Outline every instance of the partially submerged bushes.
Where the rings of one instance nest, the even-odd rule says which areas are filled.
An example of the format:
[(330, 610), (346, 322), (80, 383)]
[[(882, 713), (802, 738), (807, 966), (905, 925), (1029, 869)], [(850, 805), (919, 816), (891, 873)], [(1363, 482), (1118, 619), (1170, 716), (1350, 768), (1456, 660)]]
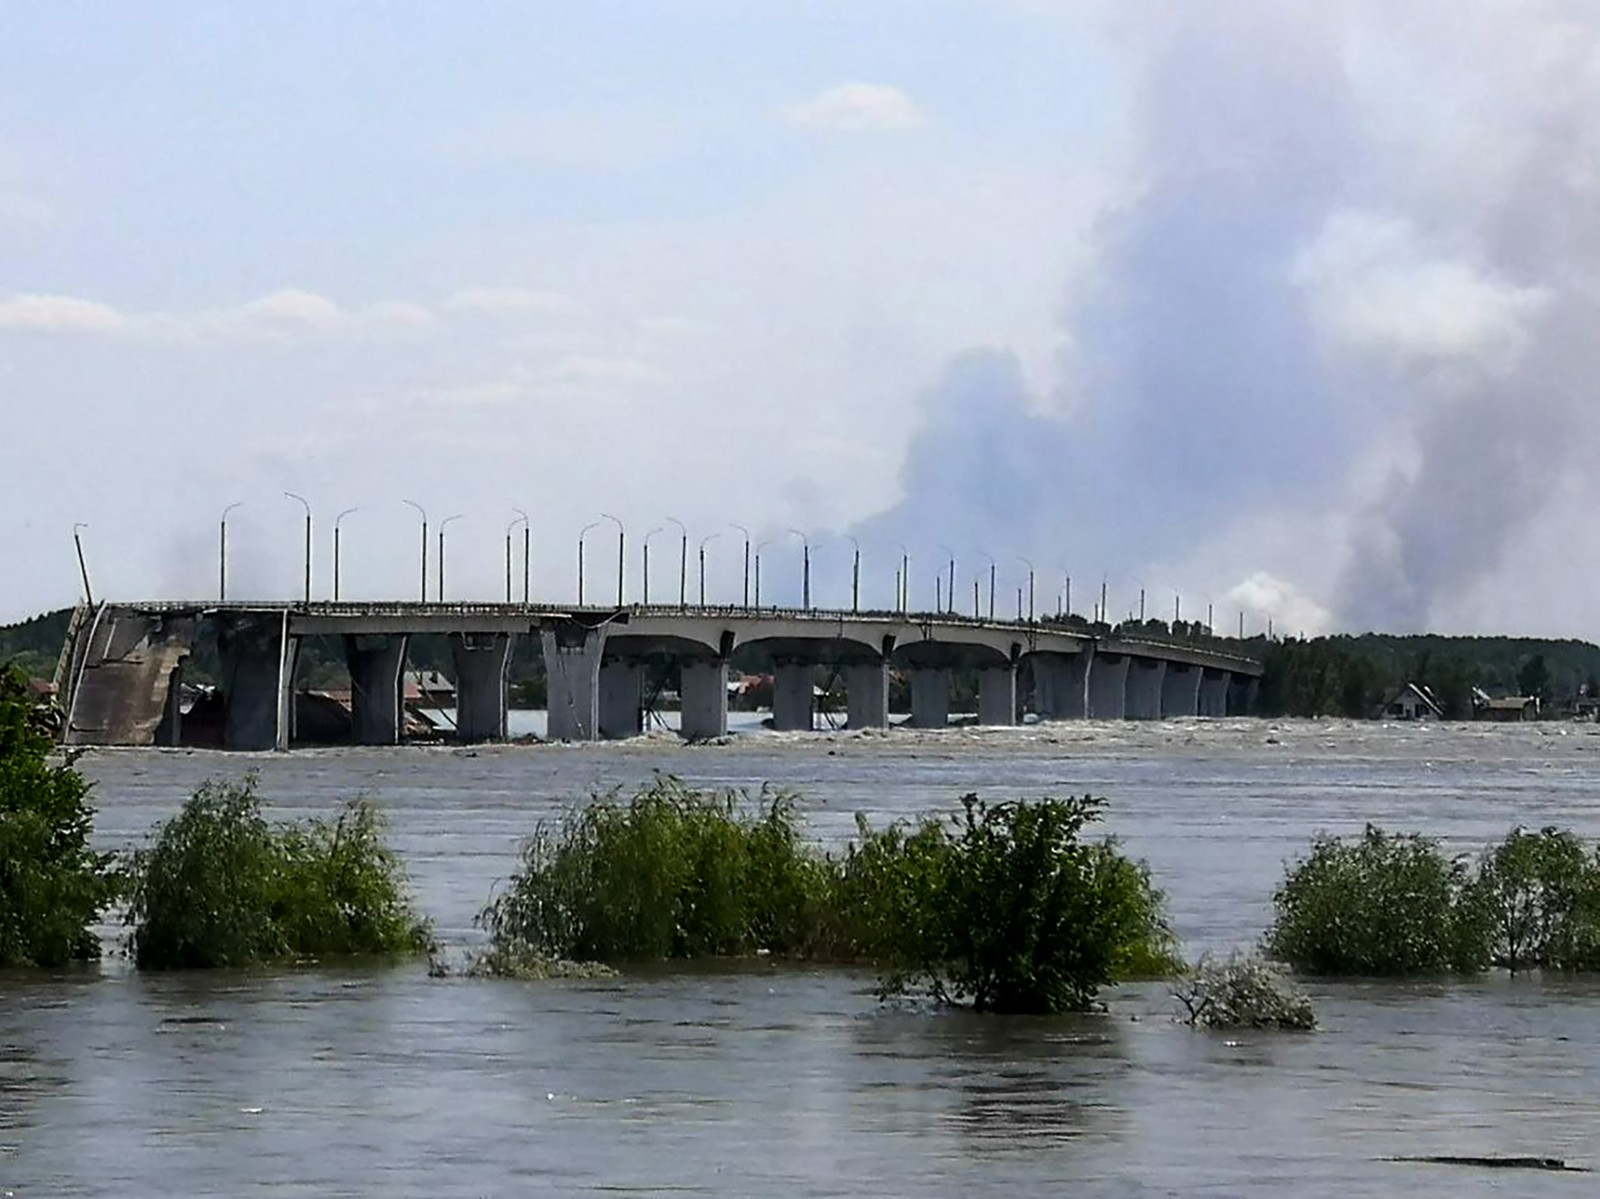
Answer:
[(988, 805), (969, 795), (953, 822), (931, 820), (874, 831), (861, 821), (858, 840), (843, 857), (825, 856), (803, 841), (788, 794), (766, 792), (752, 805), (733, 793), (702, 793), (671, 777), (659, 776), (625, 801), (613, 792), (537, 833), (525, 850), (522, 869), (480, 915), (495, 954), (614, 961), (753, 954), (876, 963), (885, 995), (917, 991), (984, 1010), (1050, 1012), (1087, 1008), (1101, 986), (1132, 975), (1170, 971), (1176, 963), (1161, 900), (1143, 865), (1126, 859), (1111, 841), (1087, 842), (1080, 836), (1102, 805), (1091, 797)]
[(614, 961), (753, 954), (760, 950), (787, 956), (826, 956), (831, 930), (826, 928), (829, 876), (826, 863), (804, 844), (795, 821), (792, 795), (765, 791), (755, 807), (741, 806), (733, 793), (702, 793), (669, 776), (659, 776), (625, 802), (615, 793), (598, 797), (554, 826), (541, 825), (524, 849), (522, 871), (478, 916), (495, 947), (522, 947), (548, 958)]
[(153, 845), (134, 854), (129, 871), (129, 948), (139, 968), (162, 969), (238, 966), (266, 961), (356, 954), (395, 955), (424, 953), (432, 942), (427, 925), (412, 910), (399, 861), (383, 839), (383, 816), (366, 800), (346, 803), (335, 819), (271, 826), (261, 814), (253, 776), (237, 784), (209, 782), (201, 786), (177, 815), (158, 830)]
[(1307, 974), (1385, 976), (1471, 974), (1502, 966), (1514, 973), (1530, 969), (1577, 972), (1600, 970), (1600, 851), (1592, 851), (1571, 831), (1547, 828), (1534, 832), (1514, 828), (1499, 845), (1487, 848), (1472, 863), (1465, 857), (1447, 858), (1435, 842), (1422, 836), (1391, 834), (1370, 826), (1354, 842), (1319, 836), (1307, 858), (1294, 865), (1275, 895), (1276, 918), (1264, 941), (1269, 955)]
[(52, 738), (38, 720), (24, 677), (14, 669), (0, 666), (0, 966), (52, 966), (99, 957), (100, 947), (93, 926), (106, 906), (114, 900), (120, 881), (111, 855), (94, 853), (89, 845), (93, 813), (87, 801), (89, 783), (69, 765), (51, 765)]
[(1405, 976), (1471, 971), (1486, 953), (1484, 929), (1469, 894), (1469, 877), (1463, 863), (1446, 859), (1433, 841), (1419, 836), (1390, 834), (1370, 825), (1352, 842), (1319, 835), (1306, 859), (1295, 865), (1274, 895), (1276, 917), (1266, 936), (1267, 953), (1303, 973), (1321, 975)]

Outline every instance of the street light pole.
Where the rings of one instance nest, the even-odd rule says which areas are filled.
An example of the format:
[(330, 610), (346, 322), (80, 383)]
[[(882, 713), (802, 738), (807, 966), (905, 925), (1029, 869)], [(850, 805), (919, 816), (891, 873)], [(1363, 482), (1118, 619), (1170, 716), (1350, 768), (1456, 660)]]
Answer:
[(701, 540), (698, 549), (699, 581), (699, 606), (703, 609), (706, 605), (706, 546), (708, 542), (719, 537), (721, 533), (711, 533)]
[(523, 526), (523, 564), (522, 587), (522, 601), (525, 606), (530, 603), (531, 524), (527, 513), (520, 509), (512, 508), (518, 514)]
[(453, 514), (440, 522), (438, 528), (437, 596), (438, 602), (443, 603), (446, 595), (446, 529), (449, 523), (461, 518), (461, 514)]
[(803, 586), (802, 597), (804, 610), (809, 611), (811, 606), (810, 591), (810, 548), (808, 539), (803, 532), (792, 527), (789, 531), (801, 539), (803, 548)]
[(218, 590), (219, 602), (224, 602), (226, 598), (227, 570), (226, 564), (227, 558), (227, 525), (229, 512), (242, 505), (242, 501), (235, 501), (226, 505), (221, 514), (219, 522), (219, 585)]
[(304, 592), (304, 601), (309, 604), (311, 598), (312, 576), (312, 512), (310, 504), (304, 497), (292, 492), (284, 491), (284, 495), (301, 503), (305, 510)]
[(988, 619), (992, 621), (994, 617), (995, 608), (997, 567), (995, 559), (987, 552), (979, 551), (980, 556), (988, 560), (989, 568)]
[(74, 523), (72, 532), (75, 549), (83, 585), (86, 603), (92, 607), (93, 599), (88, 570), (86, 564), (86, 560), (79, 531), (88, 527), (86, 523)]
[(1035, 571), (1034, 564), (1027, 558), (1018, 556), (1018, 560), (1028, 566), (1028, 581), (1027, 590), (1028, 594), (1027, 617), (1028, 623), (1034, 623), (1035, 617)]
[(642, 592), (644, 605), (648, 607), (650, 600), (650, 539), (657, 533), (662, 531), (662, 527), (658, 526), (648, 531), (642, 540)]
[(505, 602), (509, 605), (513, 600), (513, 568), (514, 564), (513, 533), (521, 519), (515, 518), (506, 526), (505, 541)]
[(754, 551), (754, 606), (759, 611), (761, 605), (760, 601), (761, 589), (761, 550), (772, 543), (770, 539), (757, 544)]
[(577, 606), (582, 607), (584, 602), (585, 566), (585, 538), (588, 532), (598, 526), (600, 522), (596, 521), (583, 526), (579, 533), (577, 545), (578, 556), (577, 591)]
[(751, 543), (749, 530), (740, 524), (731, 524), (730, 527), (739, 530), (743, 536), (743, 568), (744, 572), (742, 602), (744, 608), (748, 611), (751, 602), (750, 587), (751, 553)]
[(946, 590), (948, 609), (953, 615), (956, 605), (955, 582), (956, 568), (956, 556), (954, 550), (942, 544), (939, 548), (947, 555), (948, 563), (948, 584)]
[(667, 516), (666, 521), (677, 526), (680, 531), (680, 576), (679, 605), (680, 611), (686, 609), (687, 550), (688, 536), (686, 526), (675, 517)]
[(611, 521), (616, 525), (618, 532), (617, 571), (617, 605), (619, 609), (624, 606), (625, 586), (625, 531), (623, 523), (619, 518), (607, 513), (602, 513), (602, 518)]
[(859, 589), (861, 552), (859, 542), (854, 536), (847, 534), (845, 535), (852, 543), (853, 549), (851, 599), (851, 610), (853, 614), (859, 612)]
[(427, 600), (428, 521), (427, 515), (424, 508), (414, 500), (407, 499), (402, 502), (417, 510), (421, 518), (420, 553), (420, 599), (424, 604)]
[(340, 523), (344, 517), (355, 513), (358, 509), (354, 507), (341, 511), (335, 518), (333, 533), (333, 561), (332, 594), (333, 601), (337, 603), (340, 599), (341, 583), (341, 530)]

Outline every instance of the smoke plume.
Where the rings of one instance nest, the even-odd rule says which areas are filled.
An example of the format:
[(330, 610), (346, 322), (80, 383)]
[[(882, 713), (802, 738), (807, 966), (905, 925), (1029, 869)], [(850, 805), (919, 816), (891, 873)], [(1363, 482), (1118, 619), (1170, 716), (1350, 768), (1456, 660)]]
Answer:
[[(1041, 415), (1005, 351), (973, 351), (958, 357), (923, 399), (923, 422), (903, 469), (904, 500), (857, 531), (935, 556), (934, 539), (960, 538), (959, 549), (1082, 564), (1109, 573), (1183, 561), (1218, 592), (1286, 573), (1349, 626), (1412, 629), (1473, 619), (1461, 596), (1494, 586), (1528, 531), (1596, 445), (1586, 393), (1600, 366), (1600, 286), (1593, 282), (1600, 242), (1600, 12), (1589, 6), (1482, 1), (1407, 10), (1353, 0), (1310, 15), (1300, 6), (1215, 2), (1158, 8), (1119, 23), (1119, 34), (1145, 67), (1136, 115), (1140, 150), (1125, 202), (1101, 221), (1094, 278), (1078, 288), (1066, 331), (1077, 352), (1065, 374), (1066, 410)], [(1292, 530), (1260, 560), (1206, 564), (1204, 553), (1268, 517)]]

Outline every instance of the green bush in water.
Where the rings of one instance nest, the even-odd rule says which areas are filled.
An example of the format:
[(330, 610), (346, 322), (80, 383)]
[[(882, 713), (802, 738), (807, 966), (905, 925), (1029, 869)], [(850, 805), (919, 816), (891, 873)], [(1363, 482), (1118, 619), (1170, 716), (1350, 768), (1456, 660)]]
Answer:
[(1113, 840), (1085, 841), (1083, 829), (1099, 817), (1104, 801), (1091, 796), (988, 804), (971, 794), (962, 798), (962, 813), (949, 825), (928, 821), (911, 830), (895, 827), (874, 834), (862, 826), (862, 840), (844, 859), (837, 888), (843, 925), (853, 931), (853, 944), (882, 968), (881, 989), (885, 996), (923, 990), (940, 1002), (968, 1004), (976, 1010), (1006, 1013), (1054, 1013), (1089, 1009), (1101, 988), (1123, 978), (1169, 974), (1181, 968), (1165, 919), (1163, 895), (1153, 887), (1146, 866), (1124, 856)]
[(1547, 828), (1534, 832), (1514, 828), (1502, 843), (1485, 851), (1479, 858), (1477, 876), (1469, 892), (1489, 930), (1491, 962), (1514, 973), (1530, 969), (1591, 972), (1600, 969), (1600, 861), (1572, 831)]
[(1488, 966), (1490, 931), (1464, 862), (1445, 858), (1435, 842), (1423, 836), (1391, 834), (1370, 825), (1353, 842), (1319, 835), (1307, 857), (1294, 865), (1274, 895), (1275, 919), (1265, 938), (1267, 954), (1300, 972), (1317, 975), (1398, 976), (1477, 972)]
[(238, 966), (275, 960), (356, 954), (395, 955), (424, 953), (432, 943), (428, 928), (411, 907), (400, 863), (383, 839), (383, 817), (371, 803), (360, 799), (346, 804), (334, 820), (272, 826), (262, 817), (254, 775), (238, 784), (206, 782), (157, 833), (153, 845), (133, 855), (126, 922), (133, 927), (128, 944), (139, 968), (170, 969)]
[(759, 951), (798, 956), (817, 952), (825, 923), (829, 873), (826, 861), (804, 844), (795, 822), (793, 796), (766, 791), (754, 806), (733, 792), (703, 793), (670, 776), (658, 775), (624, 802), (617, 791), (598, 797), (554, 826), (541, 825), (525, 848), (521, 872), (477, 917), (498, 949), (523, 945), (529, 952), (559, 959), (618, 961), (752, 954)]
[(0, 667), (0, 966), (52, 966), (99, 957), (100, 947), (92, 925), (118, 892), (119, 878), (110, 855), (94, 854), (89, 845), (93, 816), (87, 800), (89, 785), (71, 765), (50, 765), (53, 741), (38, 718), (21, 672)]

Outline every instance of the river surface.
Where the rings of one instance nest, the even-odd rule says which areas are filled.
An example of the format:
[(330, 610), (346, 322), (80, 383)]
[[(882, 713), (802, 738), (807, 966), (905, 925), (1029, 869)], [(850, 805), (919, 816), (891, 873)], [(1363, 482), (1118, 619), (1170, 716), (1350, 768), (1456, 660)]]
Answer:
[[(864, 974), (755, 965), (547, 983), (428, 978), (421, 965), (140, 977), (115, 955), (96, 968), (50, 976), (0, 974), (0, 1196), (638, 1194), (964, 1196), (979, 1193), (1106, 1195), (1593, 1195), (1594, 1175), (1491, 1171), (1390, 1160), (1405, 1155), (1537, 1155), (1600, 1164), (1600, 984), (1496, 977), (1464, 984), (1312, 984), (1322, 1027), (1313, 1035), (1196, 1033), (1172, 1022), (1172, 1002), (1158, 984), (1112, 990), (1105, 1015), (1020, 1021), (877, 1004)], [(384, 807), (422, 908), (457, 955), (478, 940), (471, 921), (536, 823), (595, 790), (632, 786), (662, 769), (707, 786), (792, 787), (819, 842), (841, 845), (860, 810), (876, 821), (950, 809), (965, 790), (995, 798), (1089, 790), (1110, 798), (1107, 828), (1150, 864), (1190, 955), (1254, 944), (1269, 919), (1273, 886), (1316, 831), (1357, 832), (1366, 821), (1436, 835), (1453, 849), (1478, 849), (1514, 825), (1562, 824), (1600, 840), (1600, 727), (1584, 725), (1394, 726), (1332, 722), (1176, 721), (1145, 725), (1082, 723), (934, 733), (737, 734), (724, 745), (684, 747), (665, 735), (605, 746), (307, 751), (283, 756), (107, 750), (79, 762), (96, 783), (99, 842), (133, 847), (202, 780), (256, 770), (274, 815), (324, 814), (340, 799), (365, 792)]]

